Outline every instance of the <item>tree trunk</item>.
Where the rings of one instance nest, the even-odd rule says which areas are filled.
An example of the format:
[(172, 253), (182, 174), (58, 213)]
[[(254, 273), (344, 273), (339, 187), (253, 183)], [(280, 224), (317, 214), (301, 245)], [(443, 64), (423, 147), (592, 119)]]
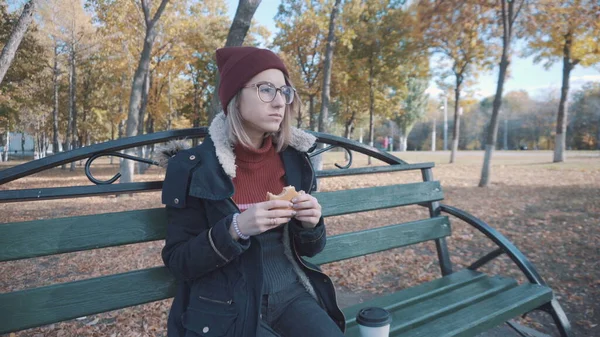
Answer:
[(303, 119), (302, 109), (298, 109), (297, 116), (297, 128), (301, 128), (302, 126), (302, 117)]
[[(200, 99), (200, 86), (198, 76), (197, 74), (193, 74), (194, 78), (193, 84), (194, 90), (194, 107), (193, 105), (194, 114), (192, 122), (193, 122), (193, 127), (196, 128), (200, 126), (200, 116), (201, 112)], [(192, 141), (192, 146), (195, 147), (197, 146), (199, 142), (198, 138), (193, 138)]]
[(198, 127), (199, 126), (200, 114), (200, 91), (198, 79), (197, 78), (195, 79), (193, 84), (194, 90), (194, 104), (193, 108), (194, 112), (193, 123), (194, 121), (194, 127)]
[[(319, 116), (318, 131), (324, 133), (328, 133), (328, 112), (330, 100), (331, 68), (332, 70), (333, 56), (333, 52), (335, 45), (335, 23), (339, 10), (341, 0), (336, 0), (331, 12), (329, 26), (324, 66), (324, 71), (321, 104), (321, 110)], [(315, 169), (319, 171), (323, 169), (323, 154), (313, 157), (313, 160)], [(319, 148), (324, 148), (325, 144), (321, 143)]]
[(454, 119), (453, 134), (452, 149), (451, 154), (450, 163), (454, 163), (455, 161), (456, 154), (458, 150), (459, 137), (460, 133), (460, 94), (462, 81), (463, 79), (461, 75), (457, 75), (456, 77), (455, 100)]
[[(144, 88), (142, 94), (141, 104), (140, 108), (139, 113), (138, 135), (143, 135), (145, 127), (145, 117), (149, 99), (149, 94), (151, 83), (151, 72), (149, 68), (144, 79)], [(146, 158), (147, 146), (138, 146), (138, 157), (142, 158)], [(147, 169), (147, 164), (139, 162), (137, 164), (137, 174), (143, 174)]]
[[(71, 135), (70, 144), (70, 149), (76, 149), (78, 140), (77, 125), (77, 102), (76, 98), (77, 94), (76, 67), (76, 55), (74, 42), (73, 40), (71, 47), (69, 62), (70, 64), (69, 98), (70, 108)], [(74, 171), (76, 162), (71, 162), (70, 171)]]
[[(415, 124), (414, 123), (410, 125), (405, 125), (404, 127), (400, 128), (399, 143), (399, 147), (398, 151), (405, 152), (407, 151), (407, 143), (408, 137), (412, 130)], [(393, 134), (392, 136), (392, 145), (393, 143)]]
[(488, 126), (486, 143), (485, 148), (484, 163), (483, 165), (481, 178), (479, 183), (479, 187), (486, 187), (489, 182), (489, 178), (491, 171), (491, 160), (495, 146), (497, 141), (498, 125), (499, 114), (503, 92), (503, 87), (506, 73), (510, 62), (508, 58), (508, 50), (503, 50), (502, 58), (500, 63), (500, 67), (496, 93), (493, 105), (493, 110), (491, 120)]
[[(142, 2), (142, 7), (144, 14), (146, 26), (145, 36), (142, 51), (138, 65), (133, 78), (128, 111), (128, 115), (126, 129), (126, 137), (132, 137), (137, 135), (139, 120), (139, 111), (141, 103), (142, 92), (144, 88), (144, 81), (150, 65), (151, 50), (156, 36), (155, 25), (165, 8), (168, 0), (161, 0), (160, 6), (152, 19), (150, 19), (149, 8), (147, 2)], [(134, 166), (132, 160), (123, 160), (121, 163), (120, 172), (121, 174), (120, 183), (128, 183), (133, 181), (134, 171)], [(133, 149), (127, 149), (124, 153), (134, 155), (135, 153)]]
[[(78, 133), (79, 145), (81, 147), (85, 146), (89, 146), (91, 142), (91, 134), (87, 124), (88, 113), (91, 111), (89, 99), (91, 92), (91, 83), (92, 79), (89, 67), (85, 77), (84, 75), (83, 90), (83, 95), (81, 104), (83, 113), (82, 120), (81, 131), (82, 132)], [(79, 166), (83, 166), (83, 161), (79, 160)]]
[(309, 128), (311, 131), (315, 131), (315, 117), (314, 119), (315, 111), (315, 95), (311, 94), (310, 96), (309, 94)]
[(346, 121), (345, 126), (345, 128), (344, 137), (350, 139), (351, 134), (354, 127), (355, 116), (356, 112), (354, 111), (353, 111), (350, 118)]
[(486, 187), (489, 182), (489, 178), (491, 174), (491, 158), (497, 141), (498, 121), (499, 113), (502, 101), (503, 89), (506, 73), (510, 63), (510, 47), (512, 36), (512, 27), (518, 13), (514, 13), (514, 1), (508, 2), (508, 10), (506, 7), (507, 3), (503, 0), (501, 2), (502, 8), (501, 13), (502, 17), (503, 39), (503, 46), (496, 92), (493, 104), (493, 108), (491, 120), (488, 126), (483, 167), (481, 177), (478, 187)]
[[(237, 46), (241, 46), (245, 38), (250, 27), (251, 21), (257, 9), (261, 2), (261, 0), (239, 0), (239, 2), (234, 18), (227, 37), (225, 47)], [(220, 83), (220, 77), (217, 71), (215, 87), (216, 89), (212, 97), (211, 106), (208, 113), (210, 113), (208, 123), (209, 125), (212, 120), (222, 109), (218, 95), (218, 90)]]
[(148, 104), (150, 87), (151, 87), (151, 73), (149, 67), (144, 78), (142, 95), (141, 98), (141, 102), (139, 110), (139, 117), (137, 134), (140, 135), (144, 134), (144, 126), (146, 112)]
[(24, 35), (33, 19), (33, 16), (38, 0), (31, 0), (25, 4), (23, 11), (19, 19), (13, 29), (8, 40), (4, 46), (0, 55), (0, 85), (12, 62)]
[(399, 135), (399, 147), (400, 147), (399, 151), (404, 152), (408, 151), (407, 150), (407, 135), (403, 134), (401, 135)]
[(330, 18), (328, 35), (326, 49), (324, 68), (321, 111), (319, 117), (319, 132), (327, 133), (328, 129), (327, 125), (328, 119), (328, 112), (330, 97), (331, 72), (333, 60), (333, 52), (335, 45), (335, 23), (339, 10), (341, 0), (336, 0), (332, 9)]
[(508, 120), (506, 115), (504, 121), (503, 146), (503, 150), (508, 150)]
[[(597, 128), (596, 145), (596, 150), (600, 150), (600, 119), (597, 124)], [(599, 114), (600, 112), (600, 108), (598, 112)]]
[[(350, 118), (346, 121), (345, 126), (344, 137), (348, 139), (351, 139), (354, 129), (354, 123), (356, 111), (354, 110), (352, 113)], [(349, 160), (349, 156), (347, 151), (344, 151), (345, 161)], [(346, 110), (348, 113), (349, 108), (347, 106)]]
[[(169, 72), (168, 75), (168, 106), (167, 125), (166, 127), (167, 131), (171, 130), (172, 126), (172, 119), (174, 114), (173, 111), (172, 100), (171, 79), (171, 72)], [(193, 98), (196, 99), (196, 97)]]
[[(373, 54), (369, 59), (369, 81), (368, 79), (369, 87), (369, 111), (370, 115), (369, 124), (369, 145), (372, 147), (374, 143), (374, 114), (375, 106), (374, 108), (375, 101), (374, 92), (374, 88), (373, 79), (374, 81)], [(372, 164), (371, 155), (368, 158), (368, 165)]]
[(10, 145), (10, 124), (7, 124), (6, 133), (5, 149), (4, 154), (4, 161), (7, 162), (9, 157)]
[[(66, 134), (64, 143), (65, 143), (63, 150), (66, 151), (71, 151), (71, 143), (73, 123), (72, 102), (71, 88), (72, 86), (72, 68), (70, 63), (71, 53), (69, 55), (69, 66), (68, 70), (69, 82), (69, 108)], [(63, 164), (61, 167), (62, 171), (66, 169), (66, 164)]]
[(571, 61), (572, 37), (570, 33), (565, 36), (565, 44), (563, 48), (563, 76), (562, 81), (561, 96), (559, 104), (555, 140), (555, 145), (553, 162), (565, 162), (566, 133), (567, 123), (569, 86), (570, 74), (575, 65)]
[(53, 153), (55, 154), (59, 152), (59, 96), (59, 87), (58, 78), (59, 74), (58, 61), (58, 42), (54, 39), (54, 48), (53, 81), (53, 96), (54, 101), (53, 110), (52, 117), (53, 115)]

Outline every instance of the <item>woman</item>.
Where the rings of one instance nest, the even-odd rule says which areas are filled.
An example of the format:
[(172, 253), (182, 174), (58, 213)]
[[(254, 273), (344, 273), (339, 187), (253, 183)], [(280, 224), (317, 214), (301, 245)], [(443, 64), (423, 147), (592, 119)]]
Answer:
[[(345, 328), (344, 317), (337, 305), (333, 283), (319, 268), (303, 260), (300, 256), (313, 256), (324, 249), (326, 238), (320, 203), (309, 194), (315, 187), (315, 175), (307, 153), (314, 145), (316, 137), (290, 126), (292, 113), (300, 107), (295, 90), (290, 83), (286, 67), (278, 56), (268, 50), (251, 47), (231, 47), (217, 50), (216, 55), (220, 78), (219, 96), (224, 112), (216, 116), (209, 128), (209, 134), (201, 145), (189, 150), (180, 151), (169, 159), (162, 197), (166, 206), (168, 221), (166, 243), (162, 253), (164, 263), (180, 283), (168, 318), (168, 336), (263, 336), (276, 337), (317, 336), (330, 337), (342, 336)], [(291, 202), (279, 200), (265, 201), (267, 192), (279, 194), (287, 184), (302, 192)]]

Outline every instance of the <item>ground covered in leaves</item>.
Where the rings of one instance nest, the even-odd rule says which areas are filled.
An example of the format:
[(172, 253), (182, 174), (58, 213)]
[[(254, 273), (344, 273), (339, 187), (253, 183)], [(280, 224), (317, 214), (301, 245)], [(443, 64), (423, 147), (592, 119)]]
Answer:
[[(483, 152), (460, 152), (456, 164), (448, 164), (449, 153), (408, 152), (396, 154), (410, 163), (435, 161), (434, 178), (440, 179), (445, 195), (444, 203), (467, 211), (484, 220), (510, 239), (532, 262), (546, 281), (554, 290), (573, 326), (574, 337), (600, 336), (600, 268), (598, 260), (600, 249), (600, 152), (568, 152), (566, 163), (552, 163), (552, 152), (498, 152), (494, 153), (491, 182), (487, 188), (478, 188)], [(0, 263), (0, 292), (17, 290), (162, 265), (160, 254), (162, 241)], [(430, 242), (322, 266), (335, 282), (343, 302), (350, 304), (355, 300), (395, 291), (439, 277), (435, 246)], [(166, 320), (171, 299), (91, 316), (19, 332), (15, 336), (166, 336)], [(23, 203), (0, 204), (1, 223), (56, 217), (160, 207), (159, 191), (118, 198), (111, 196)], [(426, 209), (415, 206), (333, 217), (326, 219), (329, 235), (371, 228), (427, 217)], [(496, 247), (482, 235), (457, 219), (452, 219), (453, 233), (448, 242), (455, 270), (465, 267)], [(395, 173), (322, 179), (319, 185), (323, 191), (420, 181), (420, 172), (401, 172)], [(3, 185), (0, 189), (15, 189), (89, 184), (80, 165), (74, 173), (57, 168)], [(507, 275), (526, 281), (508, 258), (502, 257), (482, 269), (488, 273)], [(535, 313), (521, 322), (555, 337), (556, 331), (548, 314)], [(92, 168), (96, 177), (109, 178), (117, 171), (116, 166), (101, 161)], [(148, 181), (162, 179), (165, 172), (154, 168), (136, 179)], [(342, 153), (330, 153), (325, 160), (327, 169), (344, 161)], [(366, 158), (356, 155), (354, 167), (366, 165)], [(6, 163), (0, 163), (0, 169), (8, 167)]]

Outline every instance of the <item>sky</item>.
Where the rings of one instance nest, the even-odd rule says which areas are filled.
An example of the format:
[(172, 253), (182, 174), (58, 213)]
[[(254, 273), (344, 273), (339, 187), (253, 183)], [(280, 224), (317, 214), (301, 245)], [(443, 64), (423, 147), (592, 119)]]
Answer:
[[(526, 90), (530, 96), (537, 98), (547, 97), (548, 93), (553, 91), (559, 93), (562, 81), (562, 61), (556, 63), (546, 71), (542, 63), (534, 64), (532, 57), (526, 58), (517, 57), (519, 50), (515, 50), (510, 67), (511, 77), (506, 79), (504, 87), (504, 93), (515, 90)], [(262, 0), (253, 19), (259, 24), (265, 26), (275, 35), (276, 29), (274, 20), (280, 0)], [(476, 98), (483, 98), (494, 94), (498, 77), (497, 65), (493, 71), (480, 74), (476, 84), (472, 89)], [(600, 69), (577, 67), (571, 73), (570, 83), (571, 94), (587, 82), (600, 82)], [(238, 0), (227, 0), (229, 15), (232, 20), (237, 8)], [(437, 95), (440, 91), (432, 79), (428, 91), (432, 96)]]

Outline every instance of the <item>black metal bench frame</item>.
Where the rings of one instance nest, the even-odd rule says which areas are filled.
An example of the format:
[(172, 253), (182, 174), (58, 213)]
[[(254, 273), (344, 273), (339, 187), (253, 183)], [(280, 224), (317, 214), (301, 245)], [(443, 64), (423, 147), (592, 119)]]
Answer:
[[(85, 173), (95, 185), (81, 186), (0, 191), (0, 203), (62, 199), (128, 193), (136, 193), (161, 190), (163, 181), (138, 182), (123, 184), (111, 184), (119, 178), (118, 173), (114, 178), (104, 181), (95, 179), (89, 169), (94, 160), (103, 156), (116, 156), (149, 164), (157, 164), (150, 159), (139, 158), (123, 154), (118, 151), (141, 146), (162, 143), (170, 140), (188, 138), (201, 138), (207, 135), (208, 128), (196, 128), (161, 132), (111, 141), (56, 154), (48, 157), (29, 162), (0, 171), (0, 185), (64, 164), (87, 159)], [(337, 147), (344, 149), (349, 155), (349, 162), (344, 165), (337, 165), (338, 170), (326, 170), (317, 172), (317, 178), (420, 169), (424, 181), (432, 181), (432, 163), (409, 164), (390, 154), (351, 140), (327, 134), (313, 132), (319, 142), (325, 144), (325, 148), (312, 152), (311, 157)], [(532, 284), (546, 286), (545, 282), (527, 258), (504, 236), (483, 221), (464, 211), (438, 202), (434, 202), (420, 205), (428, 208), (432, 217), (444, 213), (454, 216), (478, 230), (499, 247), (469, 265), (468, 269), (474, 271), (503, 254), (508, 256)], [(570, 324), (563, 310), (554, 297), (551, 301), (536, 309), (544, 311), (550, 314), (562, 336), (571, 336)], [(445, 238), (435, 239), (438, 258), (442, 276), (451, 275), (453, 271)], [(364, 154), (389, 164), (388, 166), (352, 168), (352, 151)], [(0, 333), (18, 330), (40, 325), (28, 325), (10, 324), (1, 318), (11, 310), (0, 304)], [(16, 257), (0, 253), (0, 262), (34, 257), (39, 255)]]

